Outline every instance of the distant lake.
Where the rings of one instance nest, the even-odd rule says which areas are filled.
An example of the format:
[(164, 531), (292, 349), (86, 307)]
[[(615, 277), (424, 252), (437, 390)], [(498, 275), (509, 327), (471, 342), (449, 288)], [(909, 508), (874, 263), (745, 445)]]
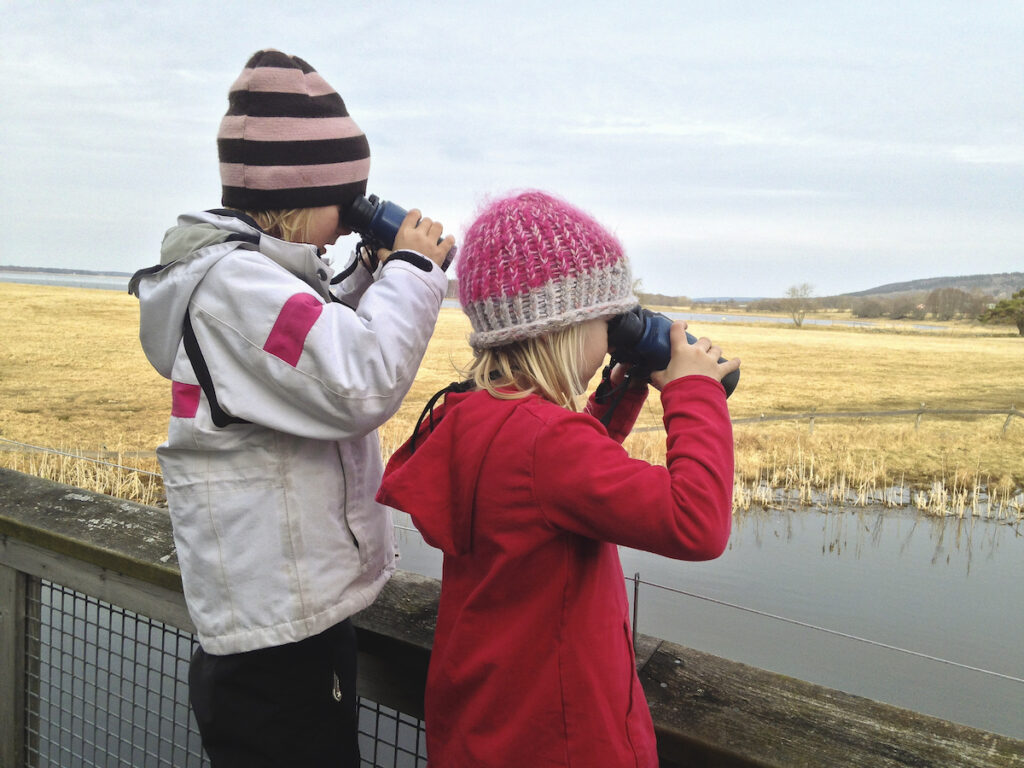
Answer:
[[(679, 320), (716, 323), (716, 322), (757, 323), (793, 325), (793, 320), (788, 317), (754, 315), (743, 313), (732, 314), (726, 313), (698, 313), (665, 311), (664, 314), (674, 320)], [(875, 327), (877, 323), (870, 321), (805, 318), (803, 324), (807, 326), (834, 326)], [(911, 327), (923, 330), (946, 330), (943, 326), (920, 324), (912, 324)]]
[[(666, 311), (661, 313), (675, 320), (679, 320), (703, 322), (742, 322), (780, 324), (793, 325), (793, 320), (788, 317), (753, 315), (742, 313), (737, 314), (721, 313), (699, 313)], [(840, 320), (804, 318), (803, 325), (826, 326), (838, 325), (843, 326), (872, 327), (874, 323), (867, 321)]]
[(129, 276), (102, 274), (82, 274), (47, 272), (28, 272), (0, 270), (0, 282), (85, 288), (127, 291)]

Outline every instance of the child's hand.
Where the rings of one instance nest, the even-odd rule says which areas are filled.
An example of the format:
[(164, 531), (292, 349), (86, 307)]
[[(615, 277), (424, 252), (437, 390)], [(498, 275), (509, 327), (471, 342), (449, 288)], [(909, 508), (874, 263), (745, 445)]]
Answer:
[(450, 235), (442, 240), (443, 225), (428, 218), (421, 218), (421, 212), (417, 209), (411, 209), (400, 226), (395, 239), (394, 251), (382, 249), (377, 254), (382, 263), (395, 251), (406, 249), (421, 253), (439, 266), (442, 266), (448, 253), (454, 245), (454, 236)]
[(709, 339), (702, 337), (693, 344), (688, 343), (685, 332), (687, 325), (685, 321), (677, 321), (672, 324), (670, 332), (671, 354), (669, 365), (665, 370), (653, 372), (651, 376), (651, 382), (659, 391), (670, 381), (689, 375), (704, 375), (720, 381), (727, 375), (740, 367), (740, 361), (737, 357), (722, 363), (717, 362), (723, 356), (720, 347), (713, 345)]
[[(609, 375), (609, 380), (611, 385), (616, 388), (620, 386), (625, 379), (626, 375), (633, 366), (631, 363), (617, 363), (611, 371)], [(630, 388), (635, 389), (647, 388), (648, 380), (646, 377), (633, 377), (630, 381)]]

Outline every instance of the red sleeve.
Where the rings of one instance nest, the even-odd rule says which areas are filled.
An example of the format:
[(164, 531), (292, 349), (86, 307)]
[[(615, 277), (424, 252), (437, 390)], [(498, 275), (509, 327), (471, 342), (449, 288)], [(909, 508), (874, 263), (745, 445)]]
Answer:
[[(631, 431), (648, 396), (648, 386), (627, 389), (615, 408), (611, 421), (607, 426), (608, 435), (617, 442), (622, 443)], [(593, 393), (586, 404), (585, 412), (599, 420), (604, 416), (612, 402), (599, 403)]]
[(667, 434), (667, 468), (631, 458), (587, 416), (569, 413), (547, 424), (536, 440), (534, 462), (534, 489), (540, 510), (552, 526), (591, 538), (684, 560), (705, 560), (717, 557), (725, 550), (731, 526), (733, 467), (732, 431), (722, 384), (708, 377), (690, 376), (668, 383), (662, 393)]

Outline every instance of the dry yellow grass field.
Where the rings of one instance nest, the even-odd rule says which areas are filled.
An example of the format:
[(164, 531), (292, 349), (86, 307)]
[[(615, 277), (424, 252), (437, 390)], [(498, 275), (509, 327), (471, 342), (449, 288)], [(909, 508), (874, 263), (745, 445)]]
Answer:
[[(981, 489), (994, 494), (1005, 515), (1021, 515), (1020, 491), (1024, 482), (1024, 418), (1005, 416), (1011, 405), (1024, 409), (1024, 339), (1004, 334), (937, 333), (806, 327), (691, 323), (691, 332), (713, 337), (730, 357), (743, 358), (741, 383), (729, 402), (734, 419), (781, 414), (914, 409), (924, 403), (931, 409), (1003, 409), (1004, 416), (964, 417), (925, 415), (916, 429), (914, 416), (852, 419), (816, 419), (812, 432), (807, 421), (736, 424), (737, 508), (770, 501), (767, 490), (785, 489), (809, 499), (814, 491), (840, 498), (849, 492), (864, 497), (895, 485), (915, 490), (915, 503), (938, 512), (963, 511)], [(134, 297), (112, 291), (0, 283), (0, 439), (104, 457), (109, 461), (156, 472), (152, 451), (164, 438), (170, 403), (169, 384), (151, 369), (137, 342), (138, 306)], [(413, 389), (397, 415), (380, 430), (385, 456), (406, 436), (430, 394), (459, 377), (456, 368), (469, 362), (468, 323), (458, 309), (445, 308)], [(130, 473), (15, 449), (11, 442), (1, 442), (0, 464), (105, 491), (139, 496), (140, 478)], [(658, 430), (637, 432), (626, 442), (631, 454), (653, 461), (664, 461), (663, 435)], [(638, 426), (660, 426), (660, 404), (652, 395)], [(160, 492), (144, 481), (150, 500)]]

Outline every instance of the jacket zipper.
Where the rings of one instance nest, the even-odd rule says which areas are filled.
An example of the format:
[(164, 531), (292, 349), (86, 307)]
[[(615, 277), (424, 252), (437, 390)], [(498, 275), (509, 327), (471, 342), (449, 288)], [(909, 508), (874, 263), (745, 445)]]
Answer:
[(339, 466), (341, 471), (344, 488), (343, 509), (343, 516), (346, 529), (355, 548), (361, 572), (365, 566), (364, 559), (365, 554), (361, 548), (360, 543), (353, 530), (349, 521), (349, 517), (348, 490), (349, 486), (345, 464), (340, 445), (336, 446), (339, 462)]

